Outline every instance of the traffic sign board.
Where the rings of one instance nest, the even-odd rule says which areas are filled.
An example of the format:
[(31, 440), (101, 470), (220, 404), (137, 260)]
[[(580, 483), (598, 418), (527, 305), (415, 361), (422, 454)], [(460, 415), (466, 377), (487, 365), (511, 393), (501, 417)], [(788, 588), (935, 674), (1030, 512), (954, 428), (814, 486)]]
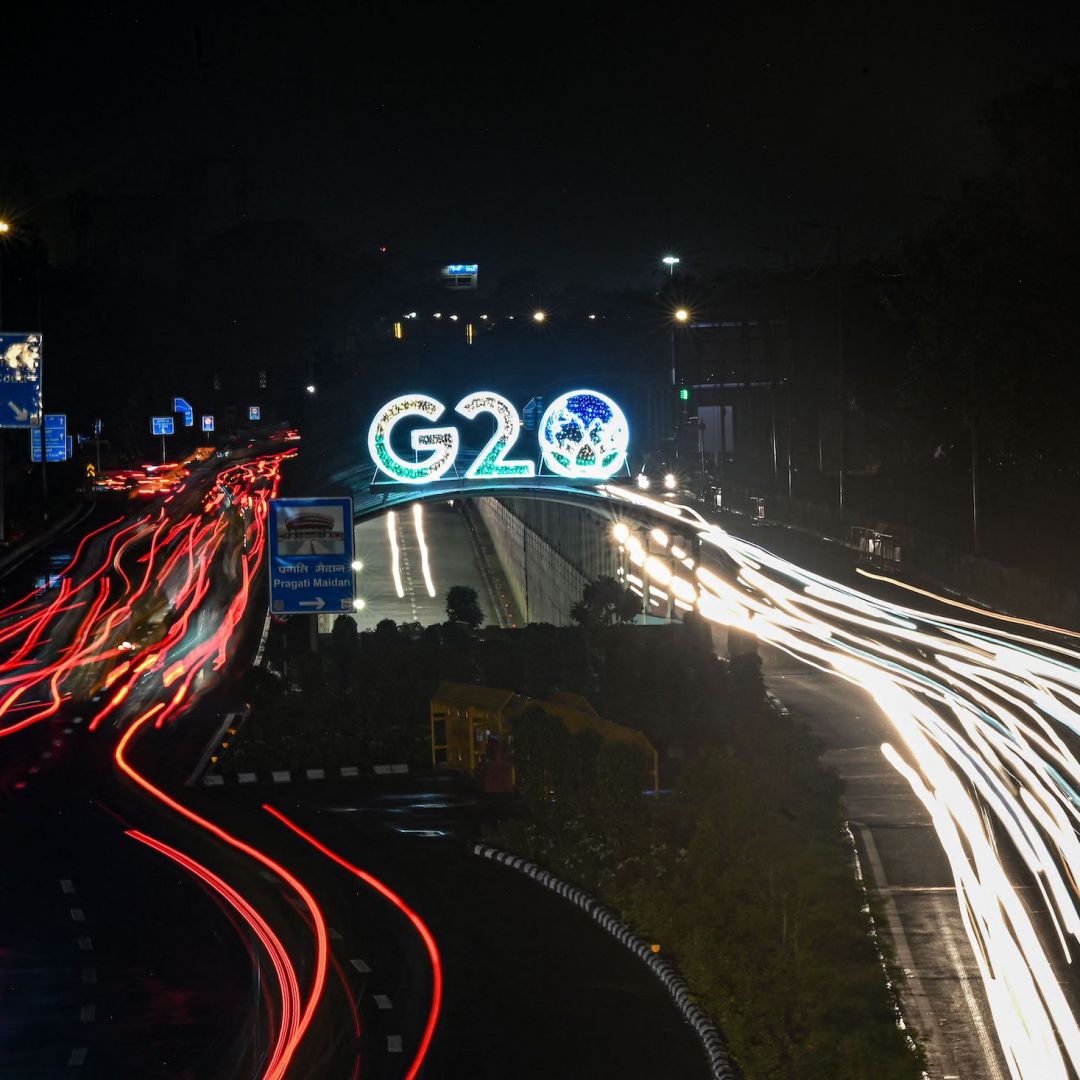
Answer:
[(174, 434), (174, 420), (172, 416), (166, 417), (151, 417), (152, 434), (161, 436)]
[(0, 333), (0, 427), (36, 428), (41, 424), (42, 409), (41, 390), (42, 362), (42, 334), (23, 333)]
[(248, 419), (251, 421), (258, 421), (261, 417), (261, 406), (253, 405), (248, 408)]
[(348, 498), (293, 498), (271, 500), (269, 504), (269, 542), (270, 610), (275, 615), (352, 611), (354, 598), (352, 500)]
[(96, 478), (96, 472), (95, 467), (93, 463), (87, 463), (85, 467), (86, 474), (87, 478), (92, 479)]
[(203, 415), (201, 418), (201, 431), (208, 433), (214, 431), (214, 417), (211, 415)]
[(45, 463), (53, 463), (67, 460), (70, 456), (69, 444), (70, 440), (66, 430), (66, 414), (44, 414), (42, 427), (31, 428), (31, 461), (40, 462), (42, 458), (42, 433), (44, 429), (45, 455)]
[(173, 413), (182, 413), (184, 417), (184, 426), (189, 427), (193, 426), (193, 408), (186, 400), (180, 397), (174, 397), (173, 402)]

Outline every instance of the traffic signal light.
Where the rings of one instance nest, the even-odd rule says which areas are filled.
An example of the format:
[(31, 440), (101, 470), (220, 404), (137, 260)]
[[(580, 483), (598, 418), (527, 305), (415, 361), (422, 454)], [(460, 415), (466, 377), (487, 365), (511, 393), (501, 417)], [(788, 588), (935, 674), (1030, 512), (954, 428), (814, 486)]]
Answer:
[(267, 385), (267, 375), (265, 370), (259, 370), (258, 375), (258, 385), (260, 389), (265, 389)]
[(688, 388), (684, 387), (679, 389), (679, 397), (681, 401), (688, 401), (690, 396), (690, 392)]

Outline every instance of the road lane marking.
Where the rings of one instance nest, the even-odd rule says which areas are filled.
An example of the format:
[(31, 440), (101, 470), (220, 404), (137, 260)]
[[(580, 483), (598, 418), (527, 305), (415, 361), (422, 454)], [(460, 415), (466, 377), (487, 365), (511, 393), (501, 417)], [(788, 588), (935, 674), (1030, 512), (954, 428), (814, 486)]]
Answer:
[(321, 768), (314, 768), (306, 770), (308, 780), (325, 779), (325, 771)]
[(75, 894), (75, 888), (72, 879), (60, 879), (60, 886), (63, 893), (68, 894)]
[(873, 877), (873, 883), (881, 899), (890, 935), (896, 950), (896, 961), (907, 976), (908, 990), (904, 996), (911, 1002), (918, 1015), (916, 1026), (934, 1047), (942, 1072), (954, 1071), (955, 1067), (950, 1046), (944, 1039), (922, 982), (894, 899), (891, 893), (882, 861), (870, 828), (859, 824), (858, 829), (864, 844)]
[(238, 782), (241, 784), (253, 783), (257, 781), (257, 774), (253, 772), (242, 772), (238, 774)]
[(393, 1008), (392, 1003), (388, 996), (381, 994), (374, 994), (373, 999), (377, 1008), (381, 1010), (389, 1010)]
[(354, 766), (345, 766), (340, 768), (341, 777), (358, 777), (358, 767)]
[(78, 948), (82, 951), (89, 951), (93, 949), (92, 939), (89, 937), (79, 937), (77, 940)]
[(89, 1049), (85, 1047), (79, 1047), (72, 1049), (67, 1063), (69, 1067), (80, 1066), (84, 1064)]
[(85, 984), (95, 984), (97, 981), (97, 976), (96, 969), (91, 967), (82, 969), (82, 982)]
[(79, 1018), (81, 1022), (92, 1022), (96, 1020), (96, 1006), (92, 1005), (81, 1006)]
[(387, 1051), (393, 1053), (399, 1053), (403, 1051), (402, 1038), (400, 1035), (391, 1035), (387, 1037)]
[(328, 926), (328, 936), (333, 940), (342, 940), (342, 935), (334, 928)]
[(355, 958), (350, 960), (350, 964), (361, 974), (369, 974), (371, 970), (368, 964), (363, 959)]
[(287, 770), (281, 770), (279, 771), (272, 771), (271, 775), (273, 783), (280, 783), (289, 782), (291, 779), (291, 773)]
[(83, 909), (79, 908), (69, 908), (71, 920), (77, 922), (85, 922), (85, 915)]

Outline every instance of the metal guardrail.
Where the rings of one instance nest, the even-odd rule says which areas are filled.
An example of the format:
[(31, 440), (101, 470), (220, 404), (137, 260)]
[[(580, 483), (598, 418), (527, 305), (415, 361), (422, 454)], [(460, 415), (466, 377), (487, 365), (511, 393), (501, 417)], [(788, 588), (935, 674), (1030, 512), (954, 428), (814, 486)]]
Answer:
[(663, 984), (688, 1023), (692, 1026), (705, 1051), (714, 1080), (737, 1080), (739, 1073), (730, 1055), (724, 1036), (711, 1016), (695, 999), (694, 995), (673, 964), (652, 951), (650, 945), (617, 919), (613, 912), (584, 891), (558, 878), (541, 867), (522, 858), (481, 843), (475, 843), (471, 849), (474, 854), (517, 870), (577, 906), (639, 958)]
[(899, 567), (901, 560), (901, 547), (892, 535), (884, 534), (872, 529), (861, 527), (852, 527), (852, 546), (858, 554), (858, 562), (884, 569)]

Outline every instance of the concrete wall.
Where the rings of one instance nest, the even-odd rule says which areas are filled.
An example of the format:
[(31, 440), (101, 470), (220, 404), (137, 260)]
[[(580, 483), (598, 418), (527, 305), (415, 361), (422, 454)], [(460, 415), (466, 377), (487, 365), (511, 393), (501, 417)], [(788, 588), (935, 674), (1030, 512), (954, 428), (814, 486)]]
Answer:
[(589, 511), (563, 504), (523, 499), (499, 499), (475, 498), (473, 504), (487, 530), (518, 607), (528, 622), (546, 622), (561, 626), (570, 623), (570, 610), (581, 597), (586, 582), (600, 575), (614, 575), (618, 565), (617, 549), (611, 540), (609, 522)]

